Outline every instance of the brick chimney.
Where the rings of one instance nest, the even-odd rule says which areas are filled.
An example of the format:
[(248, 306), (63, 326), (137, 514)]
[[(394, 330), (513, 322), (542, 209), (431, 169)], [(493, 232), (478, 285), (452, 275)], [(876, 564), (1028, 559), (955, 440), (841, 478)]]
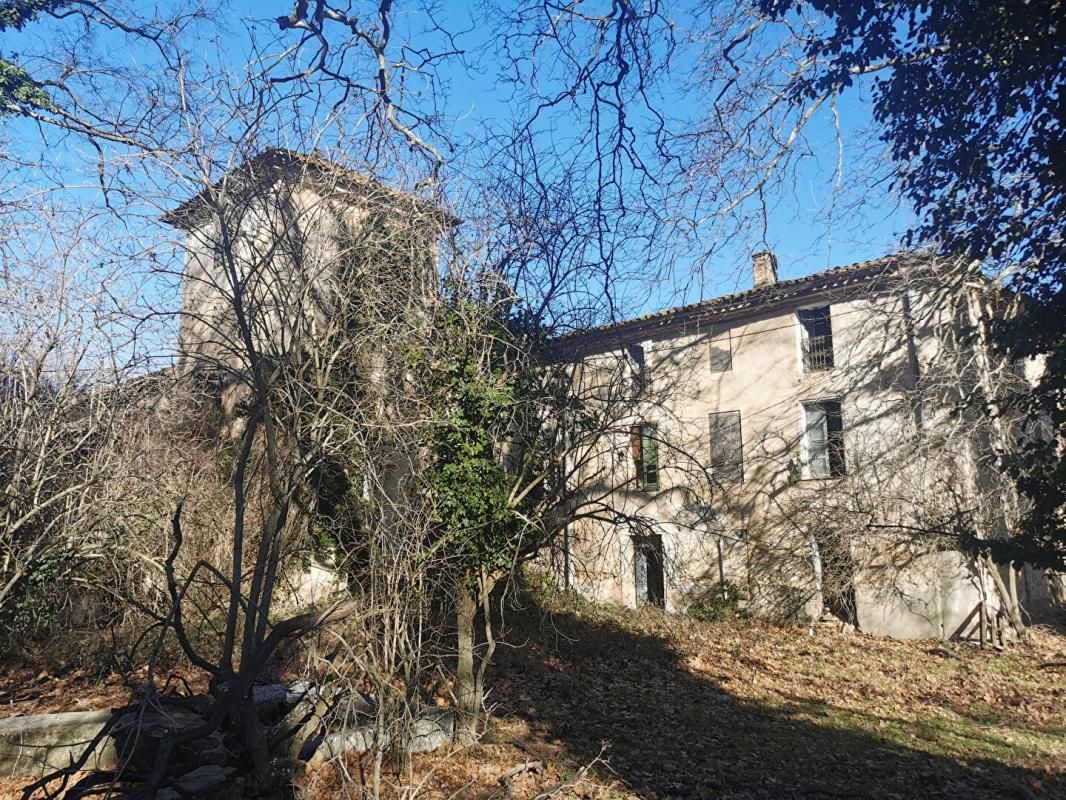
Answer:
[(761, 288), (775, 284), (778, 278), (777, 273), (777, 260), (773, 253), (769, 251), (759, 251), (752, 254), (753, 270), (753, 280), (755, 288)]

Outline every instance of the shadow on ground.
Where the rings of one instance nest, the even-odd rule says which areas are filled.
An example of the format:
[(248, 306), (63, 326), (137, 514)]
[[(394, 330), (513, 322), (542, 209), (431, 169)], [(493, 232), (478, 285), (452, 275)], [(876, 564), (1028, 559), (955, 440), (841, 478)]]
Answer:
[(830, 705), (818, 710), (808, 702), (766, 706), (735, 697), (715, 681), (688, 670), (669, 640), (622, 629), (607, 621), (589, 621), (577, 613), (555, 614), (539, 626), (511, 631), (510, 641), (521, 641), (526, 633), (529, 645), (502, 649), (497, 660), (501, 680), (490, 697), (497, 703), (496, 715), (520, 717), (579, 763), (592, 761), (608, 741), (610, 770), (634, 792), (645, 798), (872, 798), (950, 797), (954, 800), (985, 798), (1065, 798), (1066, 782), (1063, 777), (1012, 767), (991, 759), (956, 760), (909, 748), (867, 732), (834, 726)]

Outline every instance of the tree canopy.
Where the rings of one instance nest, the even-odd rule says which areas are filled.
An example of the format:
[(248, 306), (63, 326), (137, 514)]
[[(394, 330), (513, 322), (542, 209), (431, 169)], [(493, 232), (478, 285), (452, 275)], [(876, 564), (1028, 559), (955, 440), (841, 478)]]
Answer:
[[(865, 0), (759, 0), (758, 10), (781, 20), (813, 12), (825, 23), (807, 28), (805, 54), (817, 66), (792, 86), (792, 100), (798, 104), (852, 85), (859, 75), (874, 74), (874, 114), (896, 165), (896, 184), (921, 216), (909, 234), (910, 243), (933, 244), (940, 252), (965, 256), (1004, 278), (1007, 288), (1021, 296), (1019, 313), (993, 326), (1001, 353), (1010, 359), (1047, 358), (1036, 389), (1005, 400), (1060, 432), (1066, 424), (1066, 253), (1061, 229), (1066, 211), (1064, 124), (1066, 117), (1066, 40), (1061, 33), (1062, 7), (1056, 0), (946, 0), (942, 2), (880, 2)], [(1044, 436), (1007, 460), (1022, 494), (1031, 502), (1020, 535), (1002, 556), (1062, 567), (1066, 564), (1066, 462), (1057, 436)]]
[[(51, 101), (45, 88), (16, 62), (0, 54), (0, 114), (14, 113), (27, 106), (47, 109), (51, 107)], [(0, 33), (10, 29), (21, 30), (41, 14), (54, 11), (66, 4), (67, 0), (9, 0), (0, 3)]]

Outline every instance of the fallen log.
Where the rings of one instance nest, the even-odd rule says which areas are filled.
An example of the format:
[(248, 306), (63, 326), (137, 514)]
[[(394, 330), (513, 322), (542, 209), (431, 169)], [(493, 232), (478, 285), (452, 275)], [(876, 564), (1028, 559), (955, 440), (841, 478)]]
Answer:
[[(23, 716), (0, 720), (0, 774), (15, 776), (37, 776), (51, 770), (64, 768), (77, 761), (113, 717), (110, 710), (90, 711)], [(116, 763), (114, 747), (108, 739), (85, 761), (88, 769), (111, 769)]]

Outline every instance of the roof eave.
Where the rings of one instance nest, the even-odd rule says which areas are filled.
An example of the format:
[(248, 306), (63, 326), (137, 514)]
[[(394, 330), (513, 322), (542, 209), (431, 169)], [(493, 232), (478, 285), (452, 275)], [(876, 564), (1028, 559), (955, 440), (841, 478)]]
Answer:
[(837, 268), (805, 277), (702, 302), (564, 335), (556, 341), (560, 348), (577, 352), (594, 350), (596, 345), (640, 340), (675, 331), (693, 322), (725, 322), (802, 302), (811, 298), (832, 296), (863, 282), (868, 288), (882, 289), (878, 283), (868, 283), (890, 277), (906, 253)]
[[(411, 202), (440, 219), (443, 228), (453, 228), (462, 222), (460, 218), (430, 202), (407, 192), (387, 186), (374, 179), (317, 155), (278, 148), (270, 148), (244, 161), (214, 183), (160, 217), (162, 223), (184, 230), (190, 230), (209, 213), (208, 199), (212, 191), (217, 191), (224, 181), (252, 177), (252, 183), (260, 183), (267, 186), (273, 185), (286, 169), (302, 167), (312, 172), (324, 175), (328, 173), (335, 179), (347, 184), (347, 188), (371, 188), (380, 190), (394, 199), (403, 199)], [(265, 167), (265, 171), (255, 175), (255, 167)]]

